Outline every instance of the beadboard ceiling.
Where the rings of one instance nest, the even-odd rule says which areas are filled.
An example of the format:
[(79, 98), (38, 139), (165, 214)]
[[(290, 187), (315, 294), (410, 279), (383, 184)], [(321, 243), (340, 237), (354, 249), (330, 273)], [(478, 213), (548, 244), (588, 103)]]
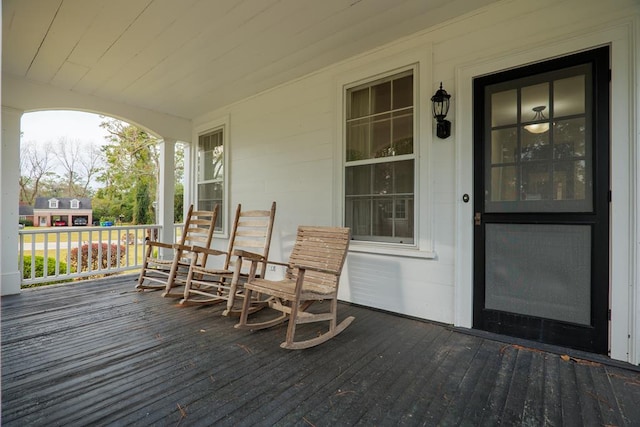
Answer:
[(487, 5), (496, 0), (2, 0), (2, 75), (126, 104), (189, 119), (392, 41)]

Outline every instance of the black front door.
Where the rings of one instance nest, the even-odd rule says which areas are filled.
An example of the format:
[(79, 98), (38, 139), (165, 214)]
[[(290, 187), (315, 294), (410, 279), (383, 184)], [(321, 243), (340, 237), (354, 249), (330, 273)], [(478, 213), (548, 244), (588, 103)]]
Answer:
[(600, 353), (608, 352), (609, 261), (609, 49), (605, 47), (476, 79), (474, 83), (474, 222), (474, 328)]

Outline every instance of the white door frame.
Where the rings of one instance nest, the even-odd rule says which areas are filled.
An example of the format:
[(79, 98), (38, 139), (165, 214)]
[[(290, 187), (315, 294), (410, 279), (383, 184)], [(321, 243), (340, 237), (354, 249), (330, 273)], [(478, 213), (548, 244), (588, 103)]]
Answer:
[[(638, 190), (635, 185), (638, 181), (638, 141), (634, 119), (639, 96), (632, 90), (637, 73), (631, 73), (634, 56), (633, 47), (634, 21), (625, 21), (600, 30), (551, 41), (547, 45), (524, 48), (516, 53), (511, 53), (456, 67), (456, 121), (455, 125), (456, 143), (456, 251), (454, 320), (455, 326), (472, 328), (473, 310), (473, 196), (473, 144), (473, 78), (609, 44), (612, 56), (611, 111), (611, 180), (612, 192), (611, 215), (611, 267), (610, 306), (613, 312), (610, 324), (610, 358), (640, 364), (640, 340), (638, 336), (640, 328), (640, 297), (635, 260), (639, 259), (634, 241), (640, 241), (638, 226), (640, 222), (640, 213), (633, 192)], [(464, 194), (471, 195), (471, 200), (466, 204), (462, 199)]]

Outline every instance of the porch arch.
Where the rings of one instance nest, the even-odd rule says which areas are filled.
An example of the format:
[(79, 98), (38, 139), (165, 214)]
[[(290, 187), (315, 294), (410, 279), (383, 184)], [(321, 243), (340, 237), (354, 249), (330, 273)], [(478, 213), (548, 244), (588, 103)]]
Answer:
[(2, 243), (0, 251), (0, 295), (18, 294), (20, 290), (21, 274), (18, 268), (18, 211), (19, 201), (18, 182), (20, 174), (19, 170), (21, 118), (24, 113), (51, 110), (66, 110), (87, 112), (116, 118), (137, 126), (162, 140), (160, 166), (158, 223), (162, 225), (162, 240), (172, 239), (174, 211), (173, 204), (175, 167), (174, 160), (175, 141), (182, 141), (189, 145), (191, 141), (191, 120), (168, 115), (108, 100), (61, 90), (45, 85), (17, 80), (7, 76), (3, 78), (2, 131), (2, 143), (0, 149), (0, 189), (3, 201), (0, 208), (0, 217), (4, 218), (0, 226), (0, 239)]

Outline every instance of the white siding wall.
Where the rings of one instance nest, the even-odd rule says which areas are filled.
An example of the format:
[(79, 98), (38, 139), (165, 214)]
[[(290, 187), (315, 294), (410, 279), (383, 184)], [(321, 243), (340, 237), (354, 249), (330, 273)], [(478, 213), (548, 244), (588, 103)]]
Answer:
[(623, 246), (612, 261), (613, 268), (621, 268), (620, 283), (612, 282), (614, 321), (612, 325), (612, 357), (639, 363), (640, 341), (635, 325), (640, 325), (635, 265), (631, 260), (638, 259), (634, 247), (639, 240), (637, 206), (633, 212), (637, 162), (629, 161), (637, 152), (637, 109), (638, 53), (637, 32), (640, 7), (636, 1), (556, 0), (523, 1), (515, 0), (500, 3), (391, 44), (196, 119), (193, 129), (202, 129), (224, 117), (229, 117), (229, 208), (240, 202), (250, 208), (268, 207), (273, 199), (278, 203), (271, 258), (286, 260), (296, 227), (301, 224), (341, 225), (341, 100), (339, 96), (341, 85), (349, 75), (374, 76), (382, 70), (391, 71), (403, 55), (424, 57), (420, 84), (426, 93), (432, 94), (440, 81), (453, 96), (449, 119), (453, 122), (454, 134), (447, 141), (432, 137), (429, 98), (422, 96), (419, 102), (420, 126), (418, 142), (421, 161), (419, 195), (423, 220), (420, 249), (432, 254), (424, 258), (356, 252), (349, 254), (340, 296), (348, 301), (445, 323), (471, 326), (471, 283), (470, 258), (472, 205), (460, 202), (463, 193), (471, 193), (471, 78), (475, 69), (487, 73), (607, 43), (614, 43), (614, 76), (620, 76), (613, 89), (613, 111), (631, 111), (619, 124), (632, 131), (620, 134), (612, 153), (614, 175), (611, 180), (621, 190), (613, 216), (623, 222), (613, 232), (612, 242)]

